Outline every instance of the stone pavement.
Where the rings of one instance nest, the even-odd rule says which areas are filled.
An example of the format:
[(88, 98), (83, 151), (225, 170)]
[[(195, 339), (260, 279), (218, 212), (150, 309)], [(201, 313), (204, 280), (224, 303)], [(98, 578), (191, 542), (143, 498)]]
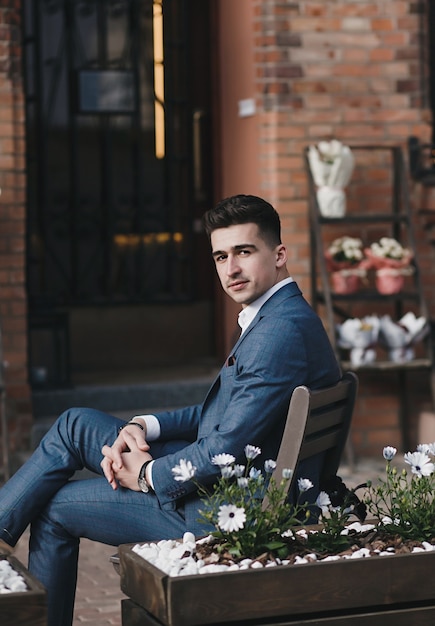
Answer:
[[(89, 623), (93, 626), (121, 626), (120, 600), (125, 597), (120, 588), (120, 578), (109, 561), (109, 557), (116, 552), (115, 548), (84, 539), (81, 543), (79, 563), (79, 570), (74, 621), (74, 626), (82, 626)], [(381, 454), (379, 459), (359, 459), (353, 469), (344, 463), (340, 469), (339, 474), (350, 489), (369, 479), (376, 481), (377, 477), (384, 475), (385, 463)], [(22, 563), (27, 564), (27, 554), (28, 532), (27, 530), (18, 544), (15, 555)], [(396, 465), (402, 464), (399, 456)]]

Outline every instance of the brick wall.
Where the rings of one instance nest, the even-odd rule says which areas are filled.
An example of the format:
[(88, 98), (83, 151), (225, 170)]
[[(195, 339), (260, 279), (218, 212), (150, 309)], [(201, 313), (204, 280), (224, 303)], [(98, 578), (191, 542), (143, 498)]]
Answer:
[[(426, 6), (425, 2), (397, 0), (374, 1), (356, 0), (299, 0), (251, 0), (254, 11), (253, 21), (244, 26), (253, 33), (260, 169), (258, 189), (276, 205), (282, 217), (284, 241), (289, 247), (291, 271), (309, 297), (309, 235), (307, 213), (307, 183), (302, 154), (305, 147), (322, 139), (335, 137), (348, 144), (374, 143), (406, 146), (407, 138), (414, 134), (426, 142), (431, 138), (431, 122), (427, 105), (427, 74), (422, 53), (427, 33), (421, 32), (425, 22), (420, 13)], [(8, 404), (12, 432), (11, 448), (25, 447), (30, 427), (30, 399), (26, 371), (25, 210), (24, 117), (19, 23), (20, 1), (0, 0), (0, 188), (0, 318), (4, 339), (4, 358), (9, 364), (6, 372)], [(395, 376), (361, 377), (361, 388), (352, 435), (358, 453), (378, 455), (380, 445), (398, 443), (400, 439), (398, 382)], [(415, 222), (420, 262), (425, 282), (425, 293), (431, 313), (435, 318), (435, 290), (433, 284), (434, 248), (429, 242), (424, 219), (416, 212)], [(420, 409), (430, 400), (426, 381), (421, 376), (412, 381), (412, 434)], [(411, 191), (415, 207), (435, 208), (435, 193), (413, 184)]]
[(21, 65), (20, 2), (1, 0), (0, 5), (0, 219), (0, 322), (2, 331), (3, 359), (6, 364), (4, 371), (6, 386), (6, 406), (10, 429), (10, 451), (26, 447), (31, 422), (30, 395), (27, 379), (26, 295), (25, 286), (25, 175), (24, 116)]
[[(408, 136), (415, 135), (426, 143), (432, 138), (428, 105), (428, 81), (424, 55), (427, 35), (424, 31), (426, 2), (390, 0), (381, 3), (372, 1), (313, 1), (255, 0), (254, 36), (258, 108), (260, 129), (261, 190), (276, 205), (282, 216), (284, 239), (290, 250), (290, 270), (309, 297), (309, 235), (307, 209), (307, 182), (302, 155), (305, 147), (322, 139), (336, 138), (349, 145), (362, 144), (401, 145), (406, 150)], [(353, 427), (353, 439), (358, 453), (378, 454), (382, 445), (400, 443), (399, 408), (399, 381), (394, 374), (375, 377), (361, 374), (359, 399)], [(427, 208), (435, 208), (431, 193), (411, 185), (419, 256), (431, 317), (435, 317), (435, 289), (433, 283), (434, 251), (417, 210), (424, 203)], [(418, 413), (430, 400), (428, 377), (420, 376), (417, 380), (411, 379), (411, 440), (415, 439)]]

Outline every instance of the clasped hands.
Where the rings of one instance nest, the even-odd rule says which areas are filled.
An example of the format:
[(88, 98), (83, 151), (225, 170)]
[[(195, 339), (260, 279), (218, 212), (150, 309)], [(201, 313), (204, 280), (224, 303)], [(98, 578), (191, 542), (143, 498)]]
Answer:
[(148, 451), (150, 447), (146, 440), (146, 433), (135, 426), (129, 427), (127, 426), (121, 430), (117, 438), (112, 446), (104, 445), (102, 449), (102, 453), (104, 457), (100, 464), (108, 482), (115, 491), (118, 487), (118, 485), (135, 491), (139, 491), (138, 480), (139, 473), (142, 466), (147, 460), (151, 460), (152, 458)]

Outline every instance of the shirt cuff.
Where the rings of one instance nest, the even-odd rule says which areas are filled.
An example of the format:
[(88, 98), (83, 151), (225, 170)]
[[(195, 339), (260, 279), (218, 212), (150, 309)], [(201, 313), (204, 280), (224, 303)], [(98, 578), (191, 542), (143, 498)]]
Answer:
[(152, 471), (154, 463), (154, 459), (153, 461), (152, 459), (146, 468), (146, 479), (149, 485), (152, 489), (154, 492), (154, 484), (153, 480)]
[(159, 422), (156, 416), (150, 414), (146, 415), (136, 415), (133, 419), (137, 418), (144, 420), (146, 428), (146, 441), (153, 441), (157, 440), (160, 436), (161, 431)]

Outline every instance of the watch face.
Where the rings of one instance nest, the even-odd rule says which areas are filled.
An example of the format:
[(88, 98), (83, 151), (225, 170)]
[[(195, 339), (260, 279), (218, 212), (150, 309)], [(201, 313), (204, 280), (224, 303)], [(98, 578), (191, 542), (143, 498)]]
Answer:
[(148, 493), (149, 489), (149, 487), (145, 479), (146, 478), (139, 478), (138, 481), (139, 488), (140, 488), (142, 492), (147, 493)]

